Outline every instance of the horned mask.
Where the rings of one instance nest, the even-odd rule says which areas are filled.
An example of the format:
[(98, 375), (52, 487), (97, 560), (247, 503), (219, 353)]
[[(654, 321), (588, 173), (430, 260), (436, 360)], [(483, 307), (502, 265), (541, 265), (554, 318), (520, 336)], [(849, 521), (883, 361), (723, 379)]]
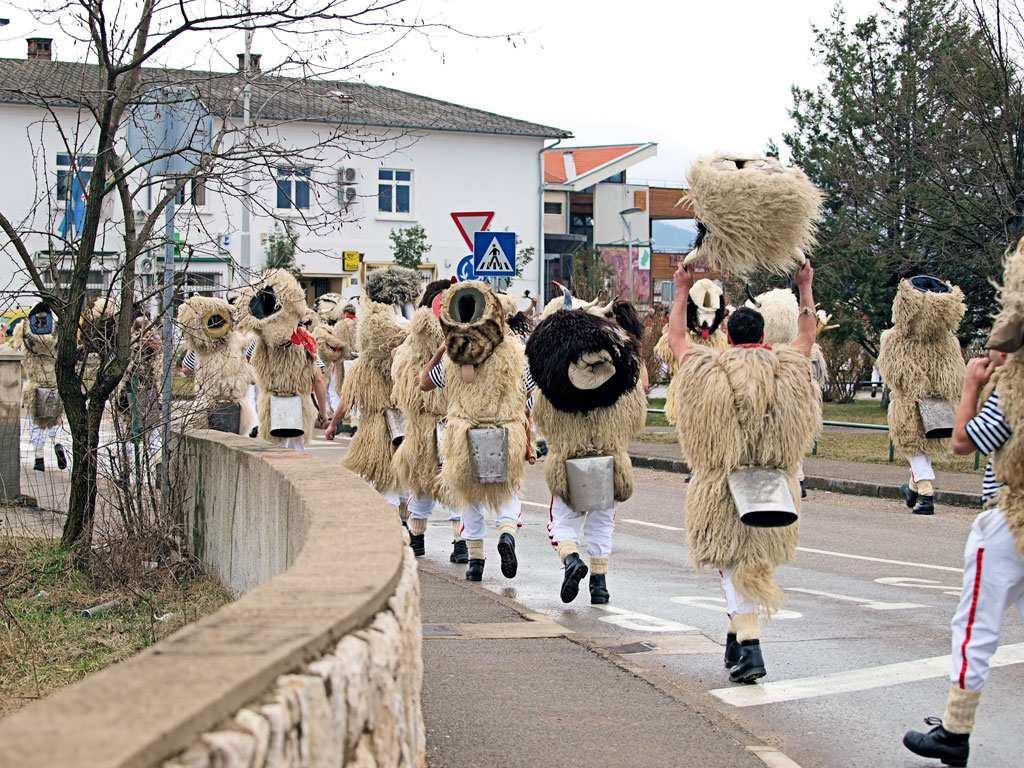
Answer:
[(687, 302), (687, 324), (690, 331), (699, 335), (707, 341), (717, 330), (726, 316), (724, 293), (723, 289), (715, 281), (705, 278), (696, 281), (690, 289)]
[(505, 336), (506, 328), (505, 314), (499, 299), (488, 284), (478, 281), (467, 281), (456, 284), (442, 294), (440, 321), (449, 358), (457, 364), (464, 366), (477, 366), (486, 361)]

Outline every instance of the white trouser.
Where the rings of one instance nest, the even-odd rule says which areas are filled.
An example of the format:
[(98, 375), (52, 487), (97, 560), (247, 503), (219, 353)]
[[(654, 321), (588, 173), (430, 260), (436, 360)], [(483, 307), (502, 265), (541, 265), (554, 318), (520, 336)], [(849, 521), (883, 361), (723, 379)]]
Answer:
[(614, 508), (578, 513), (560, 497), (553, 495), (550, 508), (548, 528), (549, 539), (556, 548), (560, 542), (571, 542), (579, 543), (581, 535), (585, 538), (587, 554), (592, 557), (609, 557), (612, 552), (612, 541), (615, 512)]
[(800, 482), (805, 481), (804, 466), (802, 460), (798, 465), (796, 475), (796, 479)]
[[(337, 388), (337, 380), (335, 375), (335, 371), (329, 371), (330, 376), (327, 389), (327, 395), (330, 411), (332, 413), (336, 411), (340, 398), (340, 394)], [(342, 361), (338, 361), (335, 365), (342, 366)]]
[(300, 452), (305, 451), (305, 442), (303, 436), (285, 438), (282, 444), (284, 448)]
[(935, 475), (930, 458), (922, 453), (909, 457), (909, 462), (914, 481), (917, 482), (925, 480), (930, 481), (935, 479)]
[(1012, 533), (1001, 510), (994, 508), (981, 513), (974, 521), (965, 549), (964, 577), (960, 602), (951, 622), (952, 638), (952, 662), (950, 679), (953, 684), (970, 691), (979, 691), (987, 680), (991, 658), (998, 645), (998, 636), (1006, 609), (1014, 604), (1024, 619), (1024, 561), (1016, 550)]
[(56, 442), (60, 427), (59, 423), (50, 427), (39, 427), (33, 421), (30, 430), (30, 439), (36, 456), (42, 456), (46, 440), (50, 440)]
[(253, 408), (254, 412), (258, 413), (257, 399), (258, 391), (256, 384), (249, 384), (247, 390), (248, 398)]
[(738, 614), (743, 614), (758, 613), (758, 605), (750, 599), (737, 590), (732, 579), (732, 569), (725, 569), (720, 571), (721, 586), (725, 595), (726, 603), (726, 612), (730, 618)]
[[(435, 500), (431, 497), (426, 495), (421, 496), (415, 495), (410, 495), (408, 502), (409, 511), (411, 519), (417, 519), (428, 520), (431, 516), (436, 504)], [(457, 521), (461, 519), (458, 511), (453, 509), (448, 509), (447, 521)], [(442, 505), (442, 513), (445, 511)]]
[(409, 494), (395, 490), (390, 490), (381, 494), (384, 498), (391, 506), (398, 507), (404, 502), (408, 502), (410, 498)]
[[(464, 507), (457, 511), (453, 509), (453, 514), (461, 512), (463, 538), (470, 540), (482, 540), (485, 536), (486, 531), (485, 514), (488, 507), (478, 504), (473, 504)], [(521, 525), (521, 512), (522, 506), (518, 495), (513, 495), (501, 505), (497, 511), (496, 528), (504, 524), (516, 526)]]

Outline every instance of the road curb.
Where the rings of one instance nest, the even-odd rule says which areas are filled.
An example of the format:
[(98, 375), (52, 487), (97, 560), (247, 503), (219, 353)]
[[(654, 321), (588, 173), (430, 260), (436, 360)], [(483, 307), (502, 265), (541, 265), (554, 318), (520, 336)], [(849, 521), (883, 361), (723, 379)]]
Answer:
[[(889, 499), (901, 499), (899, 487), (856, 480), (815, 476), (805, 476), (805, 484), (808, 490), (821, 490), (838, 493)], [(648, 468), (653, 470), (685, 474), (689, 473), (689, 469), (683, 460), (662, 457), (639, 455), (630, 455), (634, 467)], [(980, 500), (979, 495), (955, 491), (945, 491), (937, 490), (935, 494), (935, 502), (959, 507), (980, 508)]]

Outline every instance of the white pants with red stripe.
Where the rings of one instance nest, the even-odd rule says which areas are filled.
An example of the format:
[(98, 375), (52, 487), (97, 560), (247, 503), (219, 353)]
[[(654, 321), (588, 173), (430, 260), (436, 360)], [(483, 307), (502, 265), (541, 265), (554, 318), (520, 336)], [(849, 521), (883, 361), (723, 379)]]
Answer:
[(951, 683), (969, 691), (980, 691), (988, 676), (991, 659), (997, 648), (1000, 628), (1007, 608), (1014, 605), (1024, 618), (1024, 561), (1015, 549), (1013, 536), (1004, 516), (999, 509), (990, 509), (980, 514), (975, 520), (966, 544), (964, 578), (960, 603), (951, 623), (952, 635), (952, 656)]
[[(423, 496), (411, 495), (408, 500), (409, 513), (411, 519), (421, 519), (428, 520), (431, 516), (434, 510), (436, 503), (432, 497), (424, 495)], [(458, 511), (450, 508), (448, 512), (447, 520), (452, 521), (456, 521), (460, 519), (460, 515)], [(445, 511), (442, 506), (442, 515)]]
[(931, 460), (927, 455), (921, 454), (917, 454), (909, 458), (908, 462), (910, 466), (913, 478), (915, 482), (922, 481), (930, 481), (935, 480), (935, 474)]
[(612, 552), (612, 542), (615, 512), (614, 508), (584, 512), (577, 512), (559, 496), (552, 496), (548, 528), (549, 537), (553, 545), (557, 547), (559, 542), (579, 542), (582, 536), (585, 540), (587, 554), (592, 557), (609, 557)]
[[(470, 540), (481, 540), (485, 538), (486, 528), (486, 521), (485, 516), (487, 509), (486, 505), (474, 504), (465, 506), (459, 510), (452, 510), (453, 514), (461, 514), (463, 533), (463, 538)], [(496, 520), (496, 525), (509, 524), (517, 526), (521, 525), (522, 506), (518, 495), (514, 495), (504, 502), (497, 511)]]
[(722, 587), (726, 601), (726, 612), (730, 619), (737, 614), (758, 613), (758, 604), (737, 590), (732, 578), (732, 569), (719, 570)]

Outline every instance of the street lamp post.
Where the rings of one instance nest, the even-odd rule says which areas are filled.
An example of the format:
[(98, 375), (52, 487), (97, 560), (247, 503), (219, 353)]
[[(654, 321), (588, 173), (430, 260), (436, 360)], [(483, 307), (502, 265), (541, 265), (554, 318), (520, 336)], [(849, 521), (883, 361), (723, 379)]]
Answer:
[(626, 216), (642, 212), (643, 209), (636, 207), (631, 207), (620, 211), (619, 214), (625, 227), (628, 239), (627, 244), (628, 275), (629, 279), (629, 298), (631, 302), (635, 302), (634, 270), (633, 259), (633, 250), (634, 240), (631, 226)]

